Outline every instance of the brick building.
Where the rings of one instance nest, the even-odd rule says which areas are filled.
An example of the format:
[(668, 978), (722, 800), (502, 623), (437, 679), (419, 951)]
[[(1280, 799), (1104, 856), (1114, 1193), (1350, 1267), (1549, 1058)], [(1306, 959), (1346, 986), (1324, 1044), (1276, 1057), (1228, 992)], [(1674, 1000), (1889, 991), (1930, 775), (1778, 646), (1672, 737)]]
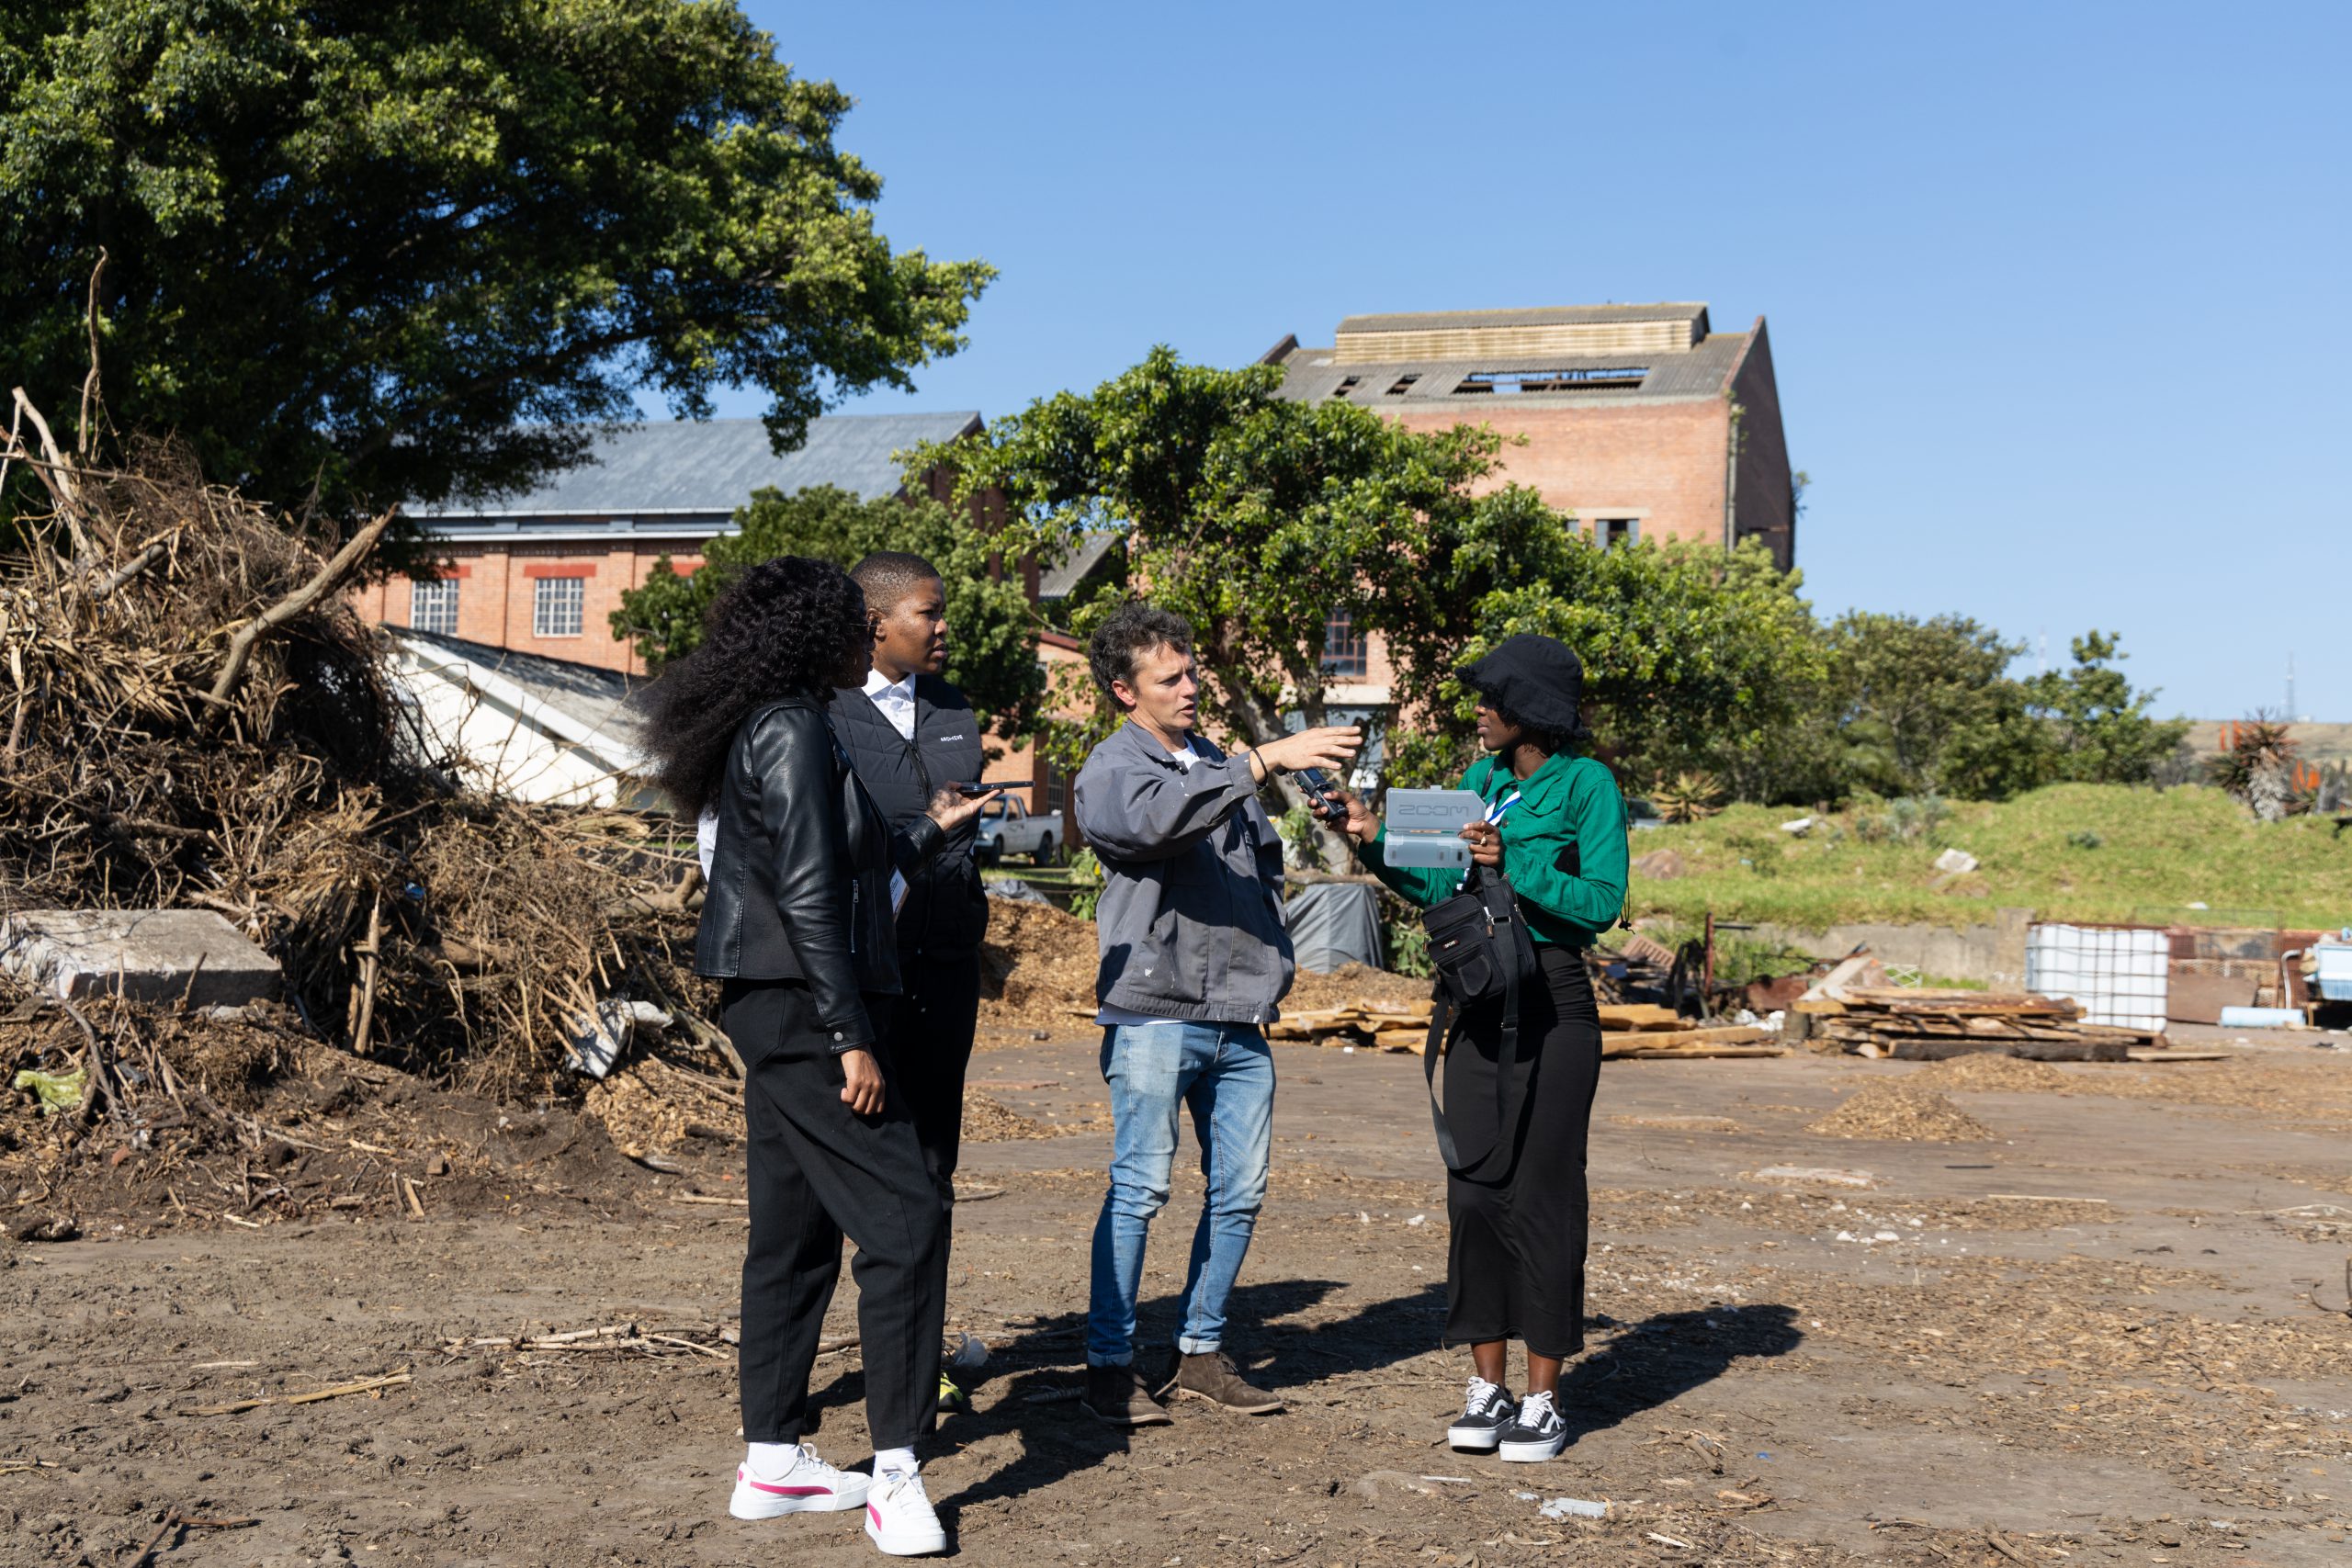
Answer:
[(523, 494), (491, 502), (413, 509), (412, 514), (440, 569), (430, 581), (397, 578), (362, 591), (360, 610), (379, 622), (632, 675), (644, 672), (632, 644), (614, 638), (608, 616), (666, 554), (679, 573), (694, 571), (709, 539), (732, 530), (731, 513), (763, 486), (788, 493), (826, 484), (871, 499), (904, 493), (903, 472), (893, 455), (925, 442), (958, 438), (981, 430), (978, 412), (831, 416), (813, 420), (802, 447), (779, 457), (760, 421), (657, 422), (615, 429), (595, 438), (587, 460)]
[(1341, 321), (1330, 347), (1302, 347), (1292, 335), (1263, 357), (1284, 370), (1283, 396), (1303, 400), (1345, 399), (1423, 431), (1479, 423), (1524, 440), (1499, 454), (1500, 479), (1528, 485), (1605, 544), (1648, 538), (1765, 541), (1784, 569), (1794, 559), (1794, 494), (1768, 336), (1761, 316), (1747, 333), (1713, 333), (1703, 302), (1356, 316)]

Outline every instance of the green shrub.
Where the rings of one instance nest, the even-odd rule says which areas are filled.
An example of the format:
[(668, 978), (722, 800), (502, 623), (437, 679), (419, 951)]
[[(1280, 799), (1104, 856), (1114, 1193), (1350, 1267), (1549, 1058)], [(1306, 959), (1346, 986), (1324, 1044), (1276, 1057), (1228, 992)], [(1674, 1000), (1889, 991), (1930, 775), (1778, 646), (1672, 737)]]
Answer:
[(1080, 849), (1070, 855), (1067, 867), (1071, 893), (1069, 911), (1080, 919), (1094, 919), (1102, 893), (1103, 875), (1100, 861), (1091, 847)]

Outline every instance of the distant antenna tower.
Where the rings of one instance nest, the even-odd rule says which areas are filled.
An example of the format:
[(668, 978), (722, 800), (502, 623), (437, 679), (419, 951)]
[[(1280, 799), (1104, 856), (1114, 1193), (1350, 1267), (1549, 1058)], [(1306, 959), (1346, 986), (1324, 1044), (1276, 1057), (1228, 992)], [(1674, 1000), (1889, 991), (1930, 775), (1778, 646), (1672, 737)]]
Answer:
[(2285, 713), (2287, 718), (2292, 720), (2297, 716), (2295, 685), (2294, 654), (2290, 649), (2288, 659)]
[(2046, 674), (2049, 670), (2047, 627), (2041, 631), (2039, 637), (2039, 665), (2038, 673)]

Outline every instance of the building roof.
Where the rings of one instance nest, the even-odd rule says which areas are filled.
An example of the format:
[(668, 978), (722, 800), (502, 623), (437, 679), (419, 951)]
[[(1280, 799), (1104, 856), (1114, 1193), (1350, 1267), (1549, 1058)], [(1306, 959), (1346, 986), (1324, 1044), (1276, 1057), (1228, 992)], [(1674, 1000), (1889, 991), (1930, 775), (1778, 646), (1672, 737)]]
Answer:
[(1275, 361), (1286, 371), (1281, 395), (1293, 400), (1317, 401), (1338, 397), (1375, 409), (1409, 409), (1442, 404), (1453, 408), (1596, 404), (1613, 401), (1723, 397), (1750, 333), (1715, 333), (1682, 350), (1622, 350), (1600, 354), (1576, 354), (1501, 347), (1476, 355), (1346, 361), (1330, 347), (1295, 346)]
[(982, 427), (978, 412), (949, 412), (825, 416), (810, 421), (803, 446), (780, 457), (773, 451), (763, 422), (754, 419), (650, 423), (609, 428), (593, 436), (586, 459), (524, 493), (490, 500), (457, 500), (411, 512), (433, 537), (462, 538), (571, 530), (593, 520), (599, 534), (661, 534), (683, 531), (707, 536), (759, 488), (773, 487), (787, 493), (827, 484), (871, 500), (896, 495), (903, 487), (903, 470), (894, 453), (977, 432)]
[(1116, 531), (1104, 531), (1087, 535), (1069, 557), (1059, 564), (1040, 573), (1038, 597), (1042, 600), (1057, 600), (1067, 598), (1125, 536)]
[(439, 669), (462, 681), (478, 670), (503, 679), (536, 705), (542, 705), (570, 723), (558, 726), (574, 731), (563, 738), (580, 745), (591, 743), (590, 738), (610, 741), (634, 754), (640, 751), (645, 716), (638, 701), (650, 682), (617, 671), (405, 627), (385, 629), (409, 646), (419, 666)]
[(1702, 302), (1652, 303), (1355, 315), (1343, 319), (1337, 330), (1340, 334), (1515, 328), (1559, 325), (1585, 325), (1679, 321), (1692, 324), (1700, 336), (1704, 334), (1708, 306)]

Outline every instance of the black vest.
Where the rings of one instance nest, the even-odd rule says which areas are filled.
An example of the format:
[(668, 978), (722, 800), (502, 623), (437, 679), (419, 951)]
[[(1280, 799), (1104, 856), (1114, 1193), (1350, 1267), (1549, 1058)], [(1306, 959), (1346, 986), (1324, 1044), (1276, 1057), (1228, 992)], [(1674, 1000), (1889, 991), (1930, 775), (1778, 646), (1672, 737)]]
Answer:
[[(837, 690), (831, 709), (837, 733), (868, 793), (894, 826), (923, 815), (933, 794), (950, 784), (979, 782), (987, 759), (978, 716), (959, 690), (941, 678), (919, 673), (915, 679), (915, 739), (906, 740), (863, 689)], [(974, 852), (978, 823), (974, 819), (950, 834), (939, 853), (912, 880), (896, 926), (901, 953), (956, 954), (977, 950), (988, 926), (987, 904)]]

